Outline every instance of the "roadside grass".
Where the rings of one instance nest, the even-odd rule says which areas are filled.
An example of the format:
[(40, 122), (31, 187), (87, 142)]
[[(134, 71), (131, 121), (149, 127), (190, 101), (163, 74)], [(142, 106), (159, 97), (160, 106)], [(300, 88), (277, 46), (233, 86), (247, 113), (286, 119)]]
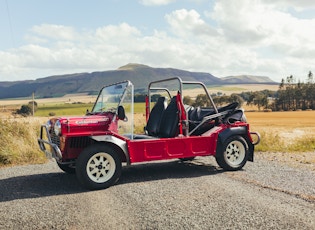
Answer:
[(315, 122), (314, 124), (315, 111), (293, 111), (291, 112), (250, 112), (246, 113), (246, 116), (252, 131), (258, 131), (261, 136), (261, 141), (255, 148), (256, 151), (267, 152), (287, 152), (291, 153), (304, 152), (315, 152)]
[[(295, 112), (272, 112), (268, 113), (260, 112), (248, 112), (246, 115), (252, 131), (258, 131), (261, 136), (261, 142), (255, 147), (255, 151), (262, 152), (303, 153), (314, 152), (315, 148), (315, 124), (313, 119), (315, 116), (315, 111), (299, 111)], [(58, 105), (58, 104), (42, 106), (40, 104), (36, 116), (38, 117), (16, 118), (11, 117), (5, 118), (0, 118), (0, 166), (9, 165), (33, 163), (42, 163), (46, 161), (45, 155), (40, 151), (37, 143), (37, 139), (39, 135), (39, 129), (40, 125), (46, 122), (49, 112), (55, 112), (56, 116), (65, 115), (83, 115), (87, 108), (92, 108), (92, 104), (72, 104)], [(135, 113), (134, 120), (136, 133), (143, 133), (143, 128), (145, 125), (145, 103), (135, 103)]]
[(307, 152), (314, 151), (315, 149), (315, 137), (313, 136), (305, 136), (303, 137), (297, 138), (297, 140), (293, 143), (288, 146), (288, 152)]
[(261, 137), (261, 140), (259, 144), (255, 146), (255, 151), (268, 152), (268, 151), (275, 152), (284, 151), (283, 147), (284, 145), (283, 141), (281, 139), (278, 134), (271, 134), (268, 132), (256, 130), (254, 131), (258, 131)]
[(20, 118), (16, 119), (12, 118), (5, 119), (1, 118), (0, 121), (0, 166), (9, 165), (36, 163), (42, 163), (46, 162), (46, 158), (44, 154), (40, 151), (37, 143), (37, 139), (40, 122), (39, 120), (32, 118)]

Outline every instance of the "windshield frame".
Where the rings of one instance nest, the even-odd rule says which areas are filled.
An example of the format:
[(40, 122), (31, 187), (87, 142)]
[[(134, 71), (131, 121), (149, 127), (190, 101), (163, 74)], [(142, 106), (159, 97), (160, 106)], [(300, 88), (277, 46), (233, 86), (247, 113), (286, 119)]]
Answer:
[[(92, 114), (97, 113), (111, 112), (115, 113), (117, 112), (117, 108), (121, 105), (126, 94), (127, 89), (133, 84), (129, 81), (127, 80), (125, 81), (124, 81), (105, 86), (101, 89), (95, 102), (91, 111)], [(115, 93), (111, 91), (116, 89), (122, 89), (120, 93)], [(106, 95), (108, 97), (106, 102), (104, 99)], [(113, 106), (107, 106), (108, 104), (109, 103), (113, 104)], [(118, 101), (114, 101), (118, 98), (119, 97)], [(112, 102), (107, 100), (113, 100)], [(98, 106), (100, 102), (101, 106)]]

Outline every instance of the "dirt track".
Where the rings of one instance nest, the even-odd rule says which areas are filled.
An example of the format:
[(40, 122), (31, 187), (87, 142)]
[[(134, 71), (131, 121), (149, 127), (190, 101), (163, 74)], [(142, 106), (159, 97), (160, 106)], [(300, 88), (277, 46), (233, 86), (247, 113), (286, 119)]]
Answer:
[(173, 161), (136, 165), (123, 169), (123, 174), (118, 184), (106, 190), (96, 191), (87, 191), (81, 188), (74, 175), (68, 175), (60, 171), (53, 161), (43, 165), (34, 165), (5, 168), (0, 169), (0, 229), (149, 229), (300, 229), (315, 229), (315, 171), (300, 162), (288, 165), (287, 162), (281, 162), (257, 155), (255, 163), (248, 163), (241, 172), (224, 172), (219, 169), (212, 157), (198, 158), (192, 162), (185, 162)]

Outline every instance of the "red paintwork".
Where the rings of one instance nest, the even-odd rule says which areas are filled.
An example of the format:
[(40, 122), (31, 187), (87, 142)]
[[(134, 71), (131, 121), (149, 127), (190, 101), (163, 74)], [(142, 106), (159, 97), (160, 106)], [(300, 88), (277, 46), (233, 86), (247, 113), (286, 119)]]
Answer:
[[(136, 139), (132, 140), (118, 134), (117, 129), (118, 120), (112, 121), (115, 119), (115, 114), (109, 112), (83, 116), (84, 117), (62, 117), (58, 118), (62, 125), (62, 135), (60, 138), (60, 145), (64, 160), (76, 159), (80, 153), (86, 146), (79, 146), (83, 141), (79, 139), (91, 136), (110, 135), (125, 141), (127, 145), (129, 156), (129, 162), (132, 163), (159, 160), (164, 160), (176, 158), (185, 158), (199, 156), (215, 155), (216, 153), (218, 139), (218, 135), (226, 129), (231, 127), (246, 126), (247, 130), (247, 135), (252, 142), (249, 130), (249, 125), (244, 122), (237, 122), (231, 125), (225, 124), (221, 124), (212, 129), (200, 136), (186, 136), (184, 132), (187, 128), (183, 121), (186, 120), (186, 113), (181, 98), (180, 94), (177, 94), (177, 105), (179, 109), (179, 136), (172, 138)], [(78, 146), (72, 146), (71, 142), (74, 138), (78, 139)], [(85, 139), (86, 140), (91, 141), (90, 137)], [(146, 106), (148, 106), (148, 101), (146, 100)]]
[(111, 122), (115, 114), (111, 113), (103, 113), (103, 114), (79, 117), (60, 117), (59, 119), (62, 125), (62, 134), (69, 137), (74, 136), (88, 136), (99, 135), (104, 134), (107, 130), (117, 131), (117, 125), (116, 127), (112, 127)]
[(131, 140), (127, 141), (130, 158), (131, 163), (148, 161), (169, 159), (176, 158), (183, 158), (195, 156), (214, 155), (215, 153), (217, 137), (218, 133), (214, 133), (209, 136), (197, 137), (187, 137), (165, 138), (158, 139), (136, 140)]
[[(217, 142), (219, 133), (223, 131), (228, 128), (242, 126), (246, 126), (249, 131), (249, 124), (242, 122), (238, 122), (232, 125), (220, 125), (213, 130), (205, 133), (201, 136), (191, 136), (189, 137), (181, 136), (173, 138), (169, 138), (132, 140), (127, 140), (128, 148), (130, 156), (130, 162), (132, 163), (149, 161), (160, 160), (164, 160), (176, 158), (186, 158), (198, 156), (216, 155)], [(250, 136), (248, 131), (248, 136)]]
[[(62, 135), (60, 138), (60, 148), (63, 154), (63, 160), (73, 159), (77, 158), (80, 153), (83, 149), (82, 147), (71, 147), (71, 138), (76, 138), (103, 135), (112, 135), (117, 132), (117, 120), (113, 122), (112, 121), (114, 118), (114, 114), (109, 112), (105, 112), (107, 113), (102, 113), (94, 115), (85, 116), (77, 117), (63, 117), (57, 118), (61, 123), (62, 131)], [(53, 125), (57, 119), (52, 119)]]
[(178, 92), (176, 96), (177, 106), (179, 110), (179, 135), (183, 135), (184, 133), (183, 134), (183, 129), (189, 128), (187, 126), (186, 128), (182, 121), (185, 121), (186, 119), (186, 114), (183, 103), (182, 102), (180, 93)]

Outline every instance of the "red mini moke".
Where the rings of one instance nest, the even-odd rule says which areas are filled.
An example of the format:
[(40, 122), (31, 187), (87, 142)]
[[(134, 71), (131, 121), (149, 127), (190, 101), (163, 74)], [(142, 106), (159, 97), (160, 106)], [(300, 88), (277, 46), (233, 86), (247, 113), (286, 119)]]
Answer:
[(58, 166), (67, 173), (76, 173), (77, 178), (87, 189), (104, 189), (117, 182), (121, 174), (123, 161), (128, 165), (135, 163), (170, 159), (191, 160), (198, 156), (214, 156), (219, 166), (225, 170), (239, 170), (249, 161), (253, 161), (254, 155), (254, 145), (258, 144), (260, 140), (259, 133), (250, 131), (243, 109), (238, 108), (237, 102), (218, 108), (214, 103), (204, 84), (200, 82), (185, 81), (177, 77), (158, 81), (151, 82), (148, 87), (148, 93), (146, 97), (146, 106), (140, 114), (146, 114), (146, 123), (143, 133), (134, 134), (134, 114), (135, 104), (139, 115), (139, 103), (134, 103), (134, 85), (129, 81), (120, 82), (102, 88), (91, 111), (80, 117), (62, 117), (50, 119), (46, 124), (41, 126), (40, 135), (38, 142), (41, 150), (56, 159)]

